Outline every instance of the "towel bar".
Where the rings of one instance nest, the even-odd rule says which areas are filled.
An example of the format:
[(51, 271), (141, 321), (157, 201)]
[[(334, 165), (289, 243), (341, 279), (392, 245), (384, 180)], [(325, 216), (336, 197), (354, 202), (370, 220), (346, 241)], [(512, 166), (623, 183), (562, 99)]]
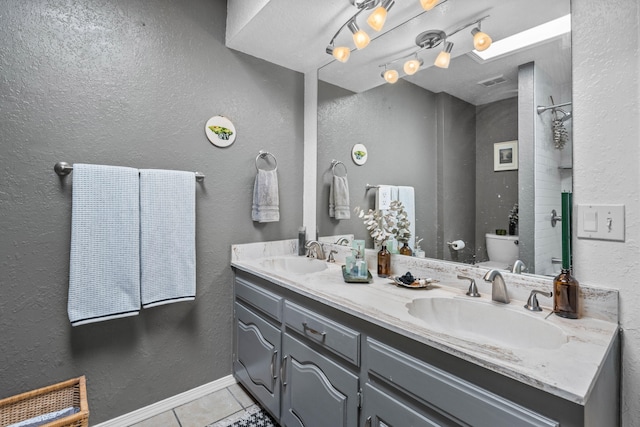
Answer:
[[(60, 176), (65, 176), (70, 174), (73, 170), (73, 166), (66, 162), (59, 162), (54, 165), (54, 171)], [(196, 171), (195, 174), (196, 180), (200, 182), (204, 180), (206, 175), (202, 173)]]
[(379, 185), (371, 185), (367, 183), (366, 186), (366, 191), (370, 190), (371, 189), (378, 188), (381, 186)]

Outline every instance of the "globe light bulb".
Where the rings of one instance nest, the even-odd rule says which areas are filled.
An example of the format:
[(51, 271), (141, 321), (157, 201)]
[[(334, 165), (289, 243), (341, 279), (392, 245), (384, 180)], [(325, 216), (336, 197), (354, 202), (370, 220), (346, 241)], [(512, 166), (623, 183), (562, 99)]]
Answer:
[(355, 44), (358, 49), (364, 49), (370, 42), (370, 38), (368, 34), (363, 30), (360, 30), (353, 34), (353, 39)]
[(487, 49), (491, 46), (492, 42), (491, 37), (487, 34), (481, 31), (477, 28), (473, 28), (472, 32), (474, 39), (474, 48), (479, 51), (483, 51)]
[(386, 70), (383, 75), (384, 78), (388, 83), (393, 84), (397, 82), (399, 77), (399, 73), (395, 70)]
[(350, 49), (344, 46), (340, 46), (333, 49), (333, 53), (332, 54), (334, 58), (341, 62), (346, 63), (350, 56)]
[(416, 73), (419, 69), (422, 64), (422, 61), (416, 58), (406, 61), (403, 68), (405, 73), (408, 75), (412, 75)]
[(424, 10), (428, 11), (434, 8), (438, 2), (438, 0), (420, 0), (421, 6), (422, 6)]
[(383, 27), (387, 17), (387, 9), (381, 6), (380, 6), (373, 11), (367, 20), (368, 25), (375, 31), (380, 31)]

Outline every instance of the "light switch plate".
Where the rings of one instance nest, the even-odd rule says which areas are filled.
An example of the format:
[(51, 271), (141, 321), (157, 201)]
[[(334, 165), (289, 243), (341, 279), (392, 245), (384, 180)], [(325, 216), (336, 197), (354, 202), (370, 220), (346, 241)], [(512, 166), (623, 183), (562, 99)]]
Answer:
[(625, 224), (624, 205), (578, 205), (577, 207), (577, 225), (576, 229), (578, 238), (587, 239), (593, 239), (625, 242)]

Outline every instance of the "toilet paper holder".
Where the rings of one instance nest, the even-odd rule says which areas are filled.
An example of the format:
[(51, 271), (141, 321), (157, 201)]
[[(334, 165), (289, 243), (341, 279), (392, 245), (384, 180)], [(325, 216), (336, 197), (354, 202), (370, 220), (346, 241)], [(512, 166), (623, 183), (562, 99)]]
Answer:
[(464, 241), (460, 240), (454, 240), (456, 241), (448, 242), (447, 241), (447, 245), (452, 249), (456, 251), (458, 251), (464, 249), (465, 247), (466, 246)]

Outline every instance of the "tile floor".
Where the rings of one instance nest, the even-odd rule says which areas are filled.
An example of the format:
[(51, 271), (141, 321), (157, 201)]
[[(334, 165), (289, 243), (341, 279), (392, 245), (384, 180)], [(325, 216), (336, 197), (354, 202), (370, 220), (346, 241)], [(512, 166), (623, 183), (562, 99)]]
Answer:
[(205, 427), (228, 418), (233, 419), (247, 412), (256, 411), (255, 407), (256, 403), (250, 395), (238, 384), (233, 385), (205, 396), (143, 421), (135, 424), (129, 427)]

